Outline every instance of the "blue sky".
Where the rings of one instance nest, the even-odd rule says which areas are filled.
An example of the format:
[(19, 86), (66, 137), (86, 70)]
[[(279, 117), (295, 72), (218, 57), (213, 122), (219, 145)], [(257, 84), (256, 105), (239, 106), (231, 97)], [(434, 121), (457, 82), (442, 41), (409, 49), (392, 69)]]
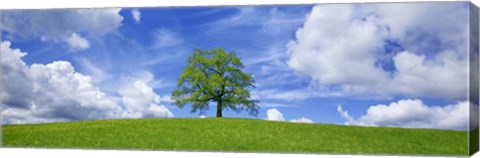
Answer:
[[(306, 123), (317, 123), (424, 128), (467, 129), (466, 114), (470, 105), (466, 102), (467, 62), (468, 3), (456, 2), (452, 3), (406, 3), (266, 6), (139, 8), (107, 9), (5, 11), (2, 15), (2, 56), (10, 56), (2, 60), (3, 82), (12, 84), (2, 87), (3, 113), (4, 123), (33, 123), (95, 119), (153, 117), (199, 117), (199, 113), (190, 113), (189, 106), (181, 109), (171, 105), (170, 93), (175, 87), (178, 78), (186, 66), (186, 59), (196, 48), (207, 49), (221, 47), (229, 51), (234, 51), (246, 66), (245, 71), (253, 74), (257, 88), (251, 91), (253, 97), (260, 100), (258, 119), (284, 121), (301, 120)], [(224, 111), (224, 117), (237, 117), (256, 118), (243, 112)], [(214, 117), (216, 107), (212, 106), (205, 116)], [(21, 79), (32, 84), (22, 84)], [(450, 117), (452, 121), (446, 121), (444, 117)], [(74, 114), (75, 109), (83, 113)]]

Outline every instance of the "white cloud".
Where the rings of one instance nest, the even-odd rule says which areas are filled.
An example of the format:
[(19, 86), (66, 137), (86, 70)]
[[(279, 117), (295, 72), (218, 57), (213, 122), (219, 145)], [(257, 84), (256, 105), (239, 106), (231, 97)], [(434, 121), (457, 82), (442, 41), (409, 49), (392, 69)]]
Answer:
[(396, 69), (396, 74), (394, 78), (389, 81), (390, 86), (385, 86), (384, 90), (394, 94), (405, 94), (412, 97), (415, 96), (433, 96), (447, 98), (466, 99), (468, 86), (467, 82), (468, 76), (468, 62), (466, 58), (460, 57), (454, 52), (450, 51), (439, 52), (434, 59), (429, 59), (424, 55), (420, 55), (405, 51), (397, 54), (393, 59)]
[(337, 110), (340, 114), (342, 118), (346, 120), (345, 124), (351, 124), (355, 121), (354, 120), (348, 113), (348, 111), (344, 111), (342, 107), (343, 106), (338, 105), (340, 106), (337, 106)]
[(135, 21), (136, 23), (140, 23), (141, 19), (141, 12), (137, 9), (132, 9), (131, 12), (132, 17)]
[[(135, 82), (140, 81), (146, 84), (150, 87), (154, 89), (161, 89), (174, 86), (176, 82), (163, 79), (154, 78), (153, 73), (148, 71), (143, 70), (135, 71), (129, 73), (125, 73), (117, 74), (106, 73), (108, 69), (115, 69), (115, 67), (106, 67), (104, 66), (100, 68), (98, 65), (94, 65), (87, 60), (83, 60), (80, 58), (76, 61), (81, 64), (85, 71), (91, 75), (94, 80), (94, 82), (99, 84), (104, 91), (112, 94), (116, 93), (121, 89), (126, 87), (126, 85), (133, 85)], [(161, 95), (160, 101), (165, 102), (169, 102), (167, 97), (170, 97), (166, 95)]]
[(276, 109), (275, 108), (267, 110), (267, 120), (278, 121), (285, 121), (285, 120), (282, 113)]
[(145, 118), (146, 117), (174, 117), (174, 116), (169, 110), (169, 109), (162, 105), (154, 104), (153, 104), (148, 107), (148, 111), (143, 114)]
[(171, 96), (167, 94), (165, 95), (164, 95), (160, 97), (160, 101), (169, 103), (173, 103), (175, 101), (170, 97)]
[(301, 9), (291, 8), (290, 12), (282, 11), (275, 7), (267, 10), (263, 9), (265, 8), (260, 9), (256, 7), (250, 7), (244, 6), (242, 7), (238, 7), (236, 13), (223, 19), (207, 24), (213, 26), (223, 26), (221, 27), (215, 27), (216, 30), (241, 26), (259, 26), (261, 27), (259, 31), (261, 33), (266, 33), (272, 35), (281, 33), (285, 29), (289, 29), (301, 25), (304, 20), (304, 16), (303, 15), (305, 11)]
[[(274, 108), (272, 108), (267, 110), (267, 120), (276, 121), (285, 121), (285, 120), (282, 113), (276, 109)], [(294, 119), (290, 120), (290, 122), (301, 123), (313, 123), (313, 121), (307, 118), (303, 117), (302, 117), (298, 119)]]
[(72, 50), (81, 50), (88, 49), (90, 46), (89, 42), (76, 33), (73, 33), (71, 36), (66, 39), (66, 43), (69, 45)]
[(123, 109), (118, 102), (119, 98), (111, 96), (103, 92), (93, 84), (90, 77), (77, 72), (75, 70), (71, 63), (66, 61), (57, 61), (47, 64), (37, 64), (27, 65), (21, 58), (28, 54), (18, 49), (12, 49), (9, 41), (0, 42), (2, 74), (2, 82), (7, 84), (1, 84), (2, 115), (4, 123), (38, 123), (79, 120), (106, 119), (126, 117), (173, 117), (173, 114), (164, 106), (160, 104), (160, 97), (153, 92), (153, 90), (140, 80), (130, 87), (126, 87), (121, 93), (123, 97), (122, 100), (126, 110)]
[(126, 112), (124, 116), (129, 117), (137, 118), (144, 117), (173, 117), (173, 114), (164, 106), (160, 104), (160, 97), (155, 93), (151, 87), (147, 86), (144, 82), (140, 81), (136, 81), (133, 85), (130, 85), (120, 90), (119, 92), (122, 97), (122, 101), (126, 108)]
[(375, 53), (383, 42), (381, 36), (375, 23), (374, 17), (367, 17), (366, 21), (360, 20), (352, 20), (355, 15), (354, 5), (333, 5), (324, 5), (316, 6), (312, 9), (312, 13), (308, 17), (303, 27), (296, 31), (297, 40), (288, 42), (288, 51), (290, 55), (288, 62), (289, 66), (301, 74), (306, 74), (311, 75), (313, 79), (317, 80), (325, 84), (373, 84), (381, 81), (388, 75), (379, 68), (375, 66)]
[[(272, 35), (276, 35), (281, 34), (285, 32), (285, 30), (290, 30), (301, 25), (304, 21), (306, 17), (302, 15), (304, 11), (298, 10), (293, 10), (292, 8), (291, 12), (287, 13), (288, 12), (283, 12), (277, 8), (275, 7), (269, 10), (268, 9), (268, 13), (255, 13), (255, 15), (246, 15), (245, 17), (251, 20), (250, 23), (259, 22), (260, 22), (262, 26), (261, 31), (262, 33), (266, 33)], [(253, 16), (261, 18), (257, 19), (252, 18)], [(303, 16), (298, 16), (299, 14)]]
[(199, 118), (206, 118), (206, 116), (204, 115), (200, 115)]
[(298, 119), (294, 119), (289, 122), (303, 123), (313, 123), (313, 121), (307, 118), (303, 117), (302, 117)]
[(176, 46), (182, 43), (180, 36), (170, 30), (166, 29), (158, 29), (153, 33), (154, 39), (154, 47), (158, 49), (169, 48)]
[[(258, 22), (259, 18), (261, 18), (262, 17), (258, 16), (259, 14), (255, 14), (258, 11), (253, 7), (238, 7), (240, 8), (235, 8), (237, 9), (237, 13), (232, 15), (232, 16), (226, 18), (209, 24), (210, 25), (216, 26), (221, 25), (227, 26), (246, 25), (252, 25), (252, 21)], [(261, 15), (266, 15), (264, 14), (260, 14)], [(221, 26), (220, 29), (222, 28)]]
[[(350, 4), (339, 4), (319, 5), (314, 7), (302, 27), (297, 30), (295, 40), (289, 42), (287, 46), (289, 55), (288, 64), (296, 73), (311, 77), (321, 89), (338, 86), (335, 90), (346, 94), (359, 95), (382, 96), (387, 97), (394, 95), (456, 99), (466, 99), (467, 65), (466, 51), (467, 29), (466, 25), (468, 9), (463, 3), (413, 4), (389, 4), (354, 5)], [(406, 51), (400, 52), (385, 53), (385, 40), (396, 41)], [(381, 66), (390, 62), (394, 66), (394, 70)], [(410, 63), (410, 59), (414, 61), (415, 65)], [(406, 14), (403, 10), (410, 10)]]
[(1, 59), (2, 73), (2, 81), (1, 88), (2, 92), (1, 95), (1, 99), (3, 104), (9, 104), (16, 105), (21, 108), (27, 108), (31, 101), (25, 97), (15, 97), (18, 96), (31, 96), (33, 95), (31, 91), (24, 91), (24, 89), (32, 89), (33, 86), (29, 78), (28, 69), (27, 65), (20, 59), (28, 54), (18, 49), (11, 49), (10, 47), (11, 43), (7, 41), (0, 44)]
[[(470, 105), (465, 101), (450, 105), (442, 106), (430, 106), (426, 105), (419, 99), (407, 99), (403, 100), (398, 100), (397, 102), (393, 102), (388, 105), (379, 104), (379, 105), (370, 106), (365, 115), (361, 116), (357, 119), (353, 119), (348, 113), (347, 111), (343, 111), (342, 107), (338, 106), (337, 110), (346, 121), (345, 124), (350, 125), (377, 126), (399, 127), (410, 128), (434, 128), (443, 129), (464, 130), (468, 129), (469, 117), (468, 113), (470, 108), (478, 113), (478, 107)], [(479, 123), (477, 122), (472, 122), (471, 126)]]
[(1, 82), (9, 84), (2, 84), (2, 103), (5, 107), (2, 112), (5, 123), (31, 123), (61, 121), (74, 120), (96, 119), (117, 118), (122, 109), (114, 102), (112, 97), (108, 96), (92, 84), (90, 77), (81, 74), (75, 71), (73, 67), (69, 62), (63, 61), (57, 61), (47, 64), (39, 64), (27, 65), (20, 59), (27, 54), (17, 49), (10, 49), (10, 42), (6, 41), (1, 43), (1, 54), (2, 58), (1, 62), (3, 73)]
[[(167, 81), (159, 79), (161, 80), (159, 80), (155, 79), (153, 74), (151, 72), (143, 70), (126, 75), (123, 75), (119, 77), (120, 83), (119, 85), (124, 85), (133, 83), (137, 81), (140, 81), (145, 83), (153, 88), (163, 88), (172, 86), (175, 82)], [(161, 98), (165, 99), (166, 95)]]
[[(86, 48), (86, 44), (76, 45), (72, 45), (70, 41), (72, 40), (72, 35), (76, 33), (84, 33), (90, 37), (100, 37), (108, 33), (115, 32), (117, 28), (121, 26), (123, 18), (119, 13), (121, 9), (62, 9), (58, 10), (41, 10), (3, 11), (1, 18), (2, 25), (1, 30), (6, 31), (16, 36), (24, 38), (37, 38), (43, 41), (59, 41), (64, 42), (70, 46), (75, 46), (72, 48)], [(82, 39), (86, 41), (83, 37)]]
[[(415, 3), (379, 4), (374, 8), (374, 12), (379, 16), (379, 22), (390, 27), (389, 36), (392, 38), (398, 40), (410, 51), (425, 53), (433, 47), (439, 47), (443, 49), (454, 49), (459, 53), (465, 51), (467, 46), (465, 42), (467, 41), (468, 33), (466, 25), (468, 22), (468, 6), (466, 2), (457, 2), (455, 3)], [(442, 44), (432, 45), (432, 42), (436, 40)]]

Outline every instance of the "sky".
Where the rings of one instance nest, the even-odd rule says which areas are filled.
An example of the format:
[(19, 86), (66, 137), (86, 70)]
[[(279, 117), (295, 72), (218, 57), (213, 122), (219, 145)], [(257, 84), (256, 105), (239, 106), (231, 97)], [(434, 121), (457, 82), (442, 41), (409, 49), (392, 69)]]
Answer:
[(190, 112), (190, 107), (178, 108), (173, 105), (169, 95), (175, 88), (178, 78), (187, 64), (186, 59), (197, 49), (223, 48), (227, 51), (233, 51), (242, 61), (245, 66), (244, 72), (253, 74), (256, 88), (251, 90), (252, 98), (259, 100), (259, 116), (251, 116), (246, 112), (224, 111), (223, 117), (236, 117), (307, 123), (416, 128), (431, 128), (461, 130), (468, 129), (468, 112), (471, 107), (477, 114), (479, 109), (468, 102), (468, 2), (431, 2), (426, 3), (386, 3), (253, 6), (188, 7), (80, 9), (22, 10), (1, 11), (1, 43), (2, 87), (1, 91), (3, 123), (10, 124), (57, 122), (102, 119), (166, 117), (183, 118), (215, 117), (215, 105), (204, 114)]

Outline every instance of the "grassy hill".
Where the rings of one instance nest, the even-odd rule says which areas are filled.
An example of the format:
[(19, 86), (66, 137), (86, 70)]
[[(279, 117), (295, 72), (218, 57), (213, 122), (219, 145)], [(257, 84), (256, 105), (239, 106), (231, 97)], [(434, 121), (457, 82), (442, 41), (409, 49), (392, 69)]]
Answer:
[(252, 152), (284, 152), (307, 153), (338, 153), (361, 154), (382, 154), (433, 155), (468, 155), (468, 132), (462, 131), (433, 130), (429, 129), (411, 129), (345, 126), (337, 125), (307, 124), (298, 123), (278, 122), (251, 119), (215, 118), (198, 119), (187, 118), (133, 119), (85, 121), (62, 123), (19, 125), (7, 125), (3, 127), (3, 146), (10, 147), (41, 147), (64, 148), (90, 148), (115, 149), (164, 150), (199, 151), (229, 151)]

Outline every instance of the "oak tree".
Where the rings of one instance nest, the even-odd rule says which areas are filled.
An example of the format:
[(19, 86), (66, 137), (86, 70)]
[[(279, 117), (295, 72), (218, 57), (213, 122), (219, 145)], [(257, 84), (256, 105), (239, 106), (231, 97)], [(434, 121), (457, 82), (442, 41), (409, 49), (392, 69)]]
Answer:
[(192, 107), (192, 113), (199, 111), (202, 114), (209, 109), (209, 104), (215, 102), (217, 109), (216, 117), (222, 117), (222, 111), (225, 109), (230, 109), (238, 112), (243, 110), (247, 111), (251, 115), (257, 116), (258, 110), (257, 100), (252, 99), (249, 90), (256, 87), (254, 85), (254, 80), (251, 74), (243, 72), (242, 70), (244, 66), (239, 58), (232, 52), (226, 52), (221, 48), (216, 49), (206, 50), (197, 49), (187, 60), (188, 65), (187, 66), (179, 78), (176, 89), (172, 92), (171, 96), (174, 101), (173, 104), (181, 108), (190, 103)]

